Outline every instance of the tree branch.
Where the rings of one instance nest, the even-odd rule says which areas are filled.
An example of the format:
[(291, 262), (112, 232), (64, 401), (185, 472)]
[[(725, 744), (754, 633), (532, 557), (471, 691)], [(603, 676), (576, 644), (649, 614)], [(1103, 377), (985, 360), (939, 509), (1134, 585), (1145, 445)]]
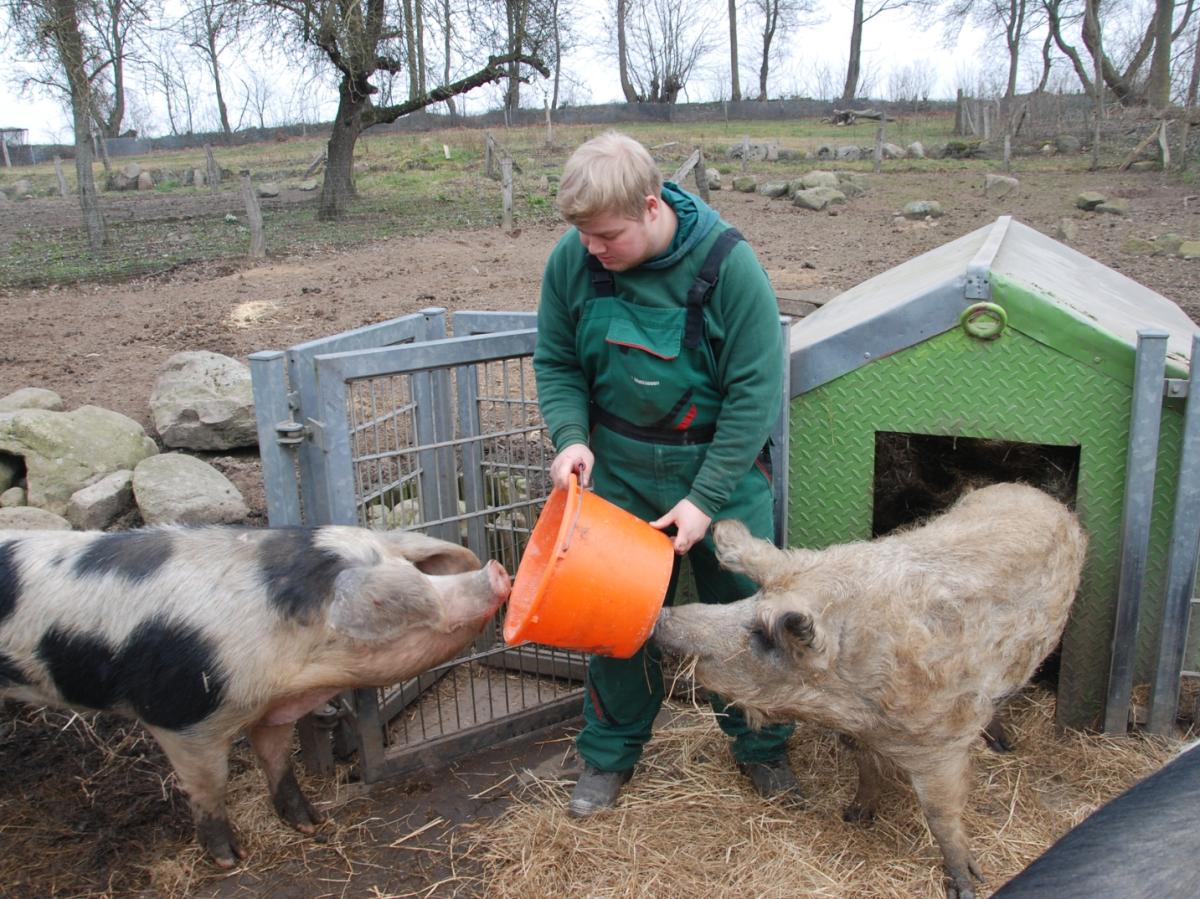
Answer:
[(508, 71), (503, 67), (515, 62), (522, 63), (535, 69), (544, 77), (550, 77), (550, 71), (540, 58), (520, 53), (511, 53), (502, 56), (490, 57), (486, 66), (477, 72), (451, 84), (440, 86), (429, 92), (400, 104), (369, 108), (363, 111), (363, 127), (384, 123), (390, 123), (403, 116), (472, 90), (477, 87), (509, 77)]

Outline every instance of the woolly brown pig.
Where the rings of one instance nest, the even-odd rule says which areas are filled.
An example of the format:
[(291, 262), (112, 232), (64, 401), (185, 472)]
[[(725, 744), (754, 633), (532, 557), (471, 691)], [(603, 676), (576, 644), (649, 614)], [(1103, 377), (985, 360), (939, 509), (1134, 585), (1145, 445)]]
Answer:
[(975, 895), (971, 877), (981, 877), (960, 821), (968, 792), (969, 748), (1004, 698), (1021, 687), (1059, 640), (1079, 582), (1087, 540), (1072, 512), (1039, 490), (1018, 484), (997, 484), (966, 494), (947, 512), (919, 527), (867, 542), (835, 546), (822, 551), (784, 550), (752, 537), (738, 521), (721, 521), (713, 533), (721, 563), (762, 585), (756, 596), (726, 605), (690, 605), (662, 610), (653, 638), (665, 651), (696, 658), (695, 677), (700, 683), (744, 708), (752, 721), (811, 720), (847, 735), (855, 746), (859, 775), (858, 791), (845, 813), (847, 820), (871, 820), (884, 773), (891, 765), (910, 780), (947, 865), (949, 897), (969, 899)]

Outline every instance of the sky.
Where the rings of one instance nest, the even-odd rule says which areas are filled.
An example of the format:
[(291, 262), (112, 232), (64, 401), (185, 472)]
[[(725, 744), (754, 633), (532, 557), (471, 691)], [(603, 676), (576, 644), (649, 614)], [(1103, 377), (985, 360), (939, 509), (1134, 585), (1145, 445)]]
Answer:
[[(1004, 66), (1004, 57), (983, 51), (996, 45), (974, 28), (965, 29), (955, 47), (943, 47), (939, 30), (922, 31), (900, 10), (872, 19), (864, 28), (863, 65), (876, 73), (872, 97), (887, 97), (889, 72), (914, 63), (936, 71), (932, 98), (952, 98), (959, 83), (984, 69), (993, 71)], [(815, 69), (823, 68), (832, 73), (839, 87), (844, 77), (851, 21), (851, 0), (827, 0), (827, 21), (804, 29), (790, 36), (791, 53), (771, 78), (774, 90), (786, 93), (809, 93)], [(595, 4), (584, 1), (579, 33), (595, 38), (580, 41), (581, 47), (564, 67), (584, 74), (584, 82), (571, 100), (577, 105), (621, 100), (614, 61), (596, 48), (607, 41)], [(55, 102), (41, 97), (22, 97), (6, 72), (0, 72), (0, 127), (28, 127), (30, 143), (72, 142), (68, 114)], [(709, 0), (713, 7), (712, 23), (722, 31), (720, 45), (689, 83), (682, 100), (694, 102), (719, 98), (718, 82), (728, 83), (728, 51), (724, 2)], [(742, 92), (757, 91), (757, 77), (752, 46), (759, 40), (748, 23), (739, 24)], [(495, 107), (499, 91), (485, 88), (466, 97), (466, 113), (478, 113)], [(337, 99), (331, 89), (323, 100), (308, 96), (308, 104), (323, 121), (331, 120)], [(151, 94), (144, 99), (158, 125), (151, 135), (169, 133), (164, 112), (158, 112), (159, 99)], [(543, 90), (536, 87), (523, 89), (523, 105), (541, 106)], [(228, 83), (235, 84), (240, 59), (232, 54), (225, 62)]]

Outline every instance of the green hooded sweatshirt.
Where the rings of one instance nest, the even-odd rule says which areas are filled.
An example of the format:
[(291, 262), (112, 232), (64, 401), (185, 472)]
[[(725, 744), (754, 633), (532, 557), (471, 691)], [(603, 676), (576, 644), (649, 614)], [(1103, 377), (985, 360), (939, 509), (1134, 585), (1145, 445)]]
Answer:
[[(679, 219), (676, 233), (666, 252), (628, 271), (613, 274), (616, 297), (596, 299), (586, 264), (586, 253), (575, 228), (568, 230), (551, 253), (543, 276), (534, 364), (540, 407), (557, 452), (576, 443), (589, 443), (589, 402), (641, 426), (662, 425), (662, 413), (686, 416), (666, 423), (667, 427), (715, 425), (715, 434), (686, 497), (714, 519), (755, 460), (776, 421), (782, 397), (782, 362), (778, 305), (765, 273), (747, 242), (738, 242), (722, 265), (718, 283), (704, 309), (705, 336), (697, 350), (681, 349), (687, 294), (715, 238), (729, 227), (709, 205), (667, 181), (661, 194)], [(641, 386), (654, 384), (653, 398)], [(688, 396), (681, 409), (671, 404)]]

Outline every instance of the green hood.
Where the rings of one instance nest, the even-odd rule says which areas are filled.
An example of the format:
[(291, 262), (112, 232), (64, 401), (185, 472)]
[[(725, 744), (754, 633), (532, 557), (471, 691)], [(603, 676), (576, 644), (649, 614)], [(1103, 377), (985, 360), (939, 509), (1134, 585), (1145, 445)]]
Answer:
[(719, 214), (696, 196), (688, 193), (672, 182), (668, 181), (663, 183), (662, 196), (675, 212), (678, 222), (676, 232), (670, 245), (664, 253), (643, 263), (643, 267), (650, 269), (660, 269), (672, 266), (689, 253), (719, 222)]

